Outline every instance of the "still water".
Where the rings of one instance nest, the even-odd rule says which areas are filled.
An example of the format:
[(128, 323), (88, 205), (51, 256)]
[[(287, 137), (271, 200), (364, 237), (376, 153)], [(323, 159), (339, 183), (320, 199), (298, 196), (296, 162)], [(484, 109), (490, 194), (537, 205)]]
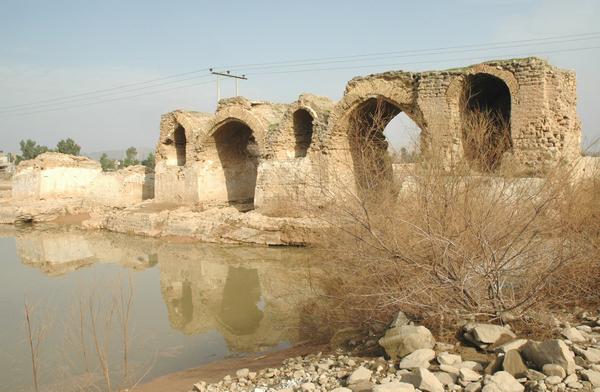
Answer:
[(25, 303), (30, 309), (32, 336), (40, 390), (105, 390), (108, 377), (114, 390), (145, 380), (227, 357), (282, 349), (307, 338), (301, 328), (303, 318), (308, 317), (305, 304), (314, 294), (309, 263), (315, 256), (313, 251), (297, 248), (270, 248), (181, 243), (103, 232), (85, 232), (65, 228), (49, 230), (7, 230), (0, 232), (1, 269), (0, 288), (0, 391), (34, 391), (32, 358), (25, 314)]

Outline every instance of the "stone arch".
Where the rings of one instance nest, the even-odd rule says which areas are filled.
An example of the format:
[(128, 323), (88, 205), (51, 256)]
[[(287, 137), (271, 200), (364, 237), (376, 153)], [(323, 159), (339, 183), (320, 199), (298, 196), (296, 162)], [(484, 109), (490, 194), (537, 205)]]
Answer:
[(311, 145), (314, 132), (314, 124), (316, 116), (313, 111), (308, 108), (301, 107), (294, 111), (292, 116), (293, 120), (294, 144), (295, 157), (306, 157), (308, 151)]
[(350, 82), (343, 97), (333, 109), (326, 134), (323, 136), (325, 149), (333, 149), (344, 148), (343, 140), (346, 135), (351, 115), (358, 106), (370, 99), (381, 99), (397, 107), (415, 122), (421, 130), (423, 139), (427, 132), (427, 124), (419, 107), (416, 100), (416, 89), (413, 83), (412, 73), (402, 73), (398, 75), (394, 74), (396, 79), (382, 78), (373, 79), (369, 77)]
[(185, 130), (180, 124), (174, 131), (173, 143), (175, 152), (175, 159), (177, 166), (184, 166), (186, 162), (186, 153), (187, 139), (185, 135)]
[(218, 110), (208, 128), (208, 132), (204, 137), (209, 139), (213, 137), (214, 133), (223, 125), (229, 122), (235, 121), (244, 124), (251, 129), (257, 145), (262, 155), (264, 152), (264, 146), (266, 129), (262, 121), (251, 113), (250, 109), (236, 105), (231, 105)]
[(495, 75), (481, 72), (467, 74), (463, 81), (462, 93), (459, 103), (462, 124), (461, 135), (464, 157), (475, 165), (479, 170), (488, 171), (493, 171), (501, 164), (503, 156), (512, 149), (513, 144), (512, 140), (511, 123), (512, 96), (510, 88), (504, 80)]
[[(392, 179), (392, 164), (387, 151), (388, 144), (383, 132), (388, 123), (397, 115), (403, 111), (419, 128), (421, 141), (426, 138), (427, 126), (422, 113), (416, 101), (416, 93), (413, 83), (413, 77), (409, 74), (402, 74), (395, 79), (367, 79), (351, 82), (344, 97), (335, 108), (332, 115), (332, 120), (325, 143), (327, 149), (331, 150), (344, 161), (352, 164), (348, 167), (352, 172), (353, 179), (359, 193), (366, 188), (377, 187), (383, 181), (388, 181)], [(359, 143), (367, 141), (369, 145), (360, 147)]]
[(182, 167), (188, 162), (192, 160), (191, 153), (193, 150), (189, 142), (193, 139), (192, 125), (176, 112), (174, 112), (165, 117), (161, 122), (161, 135), (157, 150), (157, 161), (163, 161), (167, 166)]
[(253, 204), (256, 190), (257, 172), (260, 155), (260, 149), (257, 143), (254, 130), (246, 123), (236, 118), (229, 118), (215, 126), (210, 133), (211, 143), (214, 147), (214, 153), (212, 157), (218, 162), (224, 178), (226, 202), (233, 204)]

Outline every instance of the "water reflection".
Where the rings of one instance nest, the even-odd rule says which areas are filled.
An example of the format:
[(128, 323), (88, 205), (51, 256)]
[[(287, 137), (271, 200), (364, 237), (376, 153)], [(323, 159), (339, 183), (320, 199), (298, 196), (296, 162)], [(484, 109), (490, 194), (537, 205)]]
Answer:
[(17, 251), (22, 263), (36, 268), (49, 276), (64, 276), (75, 270), (100, 263), (112, 263), (136, 270), (159, 268), (160, 289), (171, 327), (186, 335), (197, 335), (217, 331), (225, 341), (228, 351), (238, 353), (263, 351), (285, 342), (292, 343), (301, 339), (300, 327), (303, 302), (314, 294), (310, 287), (306, 265), (310, 253), (302, 249), (225, 246), (206, 244), (177, 243), (105, 232), (83, 232), (75, 230), (64, 229), (45, 231), (22, 231), (15, 233)]

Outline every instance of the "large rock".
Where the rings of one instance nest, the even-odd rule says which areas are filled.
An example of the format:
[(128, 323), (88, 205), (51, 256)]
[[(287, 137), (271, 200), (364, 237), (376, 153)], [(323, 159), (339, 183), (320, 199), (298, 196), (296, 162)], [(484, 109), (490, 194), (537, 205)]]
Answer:
[(422, 368), (416, 368), (410, 373), (402, 376), (402, 381), (406, 381), (422, 391), (431, 392), (443, 392), (444, 390), (443, 384), (439, 381), (437, 377), (426, 369)]
[(504, 371), (500, 371), (495, 374), (487, 379), (486, 384), (483, 388), (481, 392), (523, 392), (525, 388), (509, 373)]
[(567, 339), (574, 343), (581, 343), (586, 341), (586, 339), (584, 336), (577, 328), (573, 327), (569, 327), (562, 330), (561, 333), (562, 336)]
[(391, 328), (387, 330), (384, 336), (379, 340), (379, 344), (384, 348), (386, 352), (392, 359), (401, 358), (419, 349), (432, 349), (435, 344), (435, 339), (429, 330), (422, 326), (401, 325), (401, 326)]
[(584, 380), (588, 381), (595, 387), (600, 387), (600, 372), (595, 370), (587, 369), (588, 370), (583, 370), (581, 371), (581, 375)]
[(562, 340), (553, 339), (542, 342), (538, 342), (530, 341), (522, 347), (522, 353), (525, 359), (534, 363), (541, 370), (545, 364), (557, 364), (563, 367), (567, 374), (572, 374), (575, 370), (574, 354)]
[(428, 349), (419, 349), (408, 355), (401, 360), (399, 366), (400, 369), (407, 369), (423, 367), (424, 368), (428, 368), (430, 364), (429, 362), (435, 358), (435, 351)]
[(503, 359), (502, 365), (504, 370), (509, 373), (513, 376), (518, 378), (525, 377), (528, 370), (527, 366), (524, 363), (521, 356), (517, 350), (509, 350), (505, 355)]
[(511, 331), (505, 327), (491, 324), (475, 323), (468, 323), (463, 327), (465, 339), (479, 346), (485, 346), (496, 343), (498, 341), (502, 338), (507, 339), (513, 339), (517, 336)]

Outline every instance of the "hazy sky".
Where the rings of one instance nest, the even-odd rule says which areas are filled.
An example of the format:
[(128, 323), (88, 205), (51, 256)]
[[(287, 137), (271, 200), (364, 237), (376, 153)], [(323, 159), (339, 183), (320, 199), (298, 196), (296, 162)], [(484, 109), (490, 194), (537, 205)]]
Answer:
[[(122, 149), (128, 146), (153, 147), (158, 136), (160, 114), (179, 108), (212, 112), (215, 107), (216, 94), (214, 80), (204, 71), (163, 81), (47, 102), (41, 101), (90, 92), (212, 67), (223, 69), (227, 66), (388, 52), (397, 52), (540, 38), (600, 31), (600, 0), (561, 0), (485, 1), (481, 0), (429, 1), (228, 1), (62, 1), (1, 0), (0, 29), (0, 150), (17, 151), (19, 140), (29, 138), (53, 147), (60, 138), (72, 137), (87, 151)], [(578, 75), (579, 110), (585, 141), (600, 137), (600, 115), (598, 93), (600, 89), (600, 48), (563, 52), (567, 49), (600, 47), (600, 38), (582, 41), (478, 51), (389, 58), (369, 57), (360, 61), (262, 69), (240, 67), (236, 72), (247, 73), (250, 79), (240, 84), (242, 95), (255, 99), (292, 103), (302, 91), (340, 99), (348, 80), (354, 76), (392, 69), (416, 70), (449, 68), (478, 62), (487, 59), (539, 55), (559, 66), (575, 70)], [(223, 84), (223, 95), (234, 94), (232, 82)], [(312, 69), (312, 71), (287, 73), (283, 71)], [(402, 137), (391, 135), (396, 142)]]

